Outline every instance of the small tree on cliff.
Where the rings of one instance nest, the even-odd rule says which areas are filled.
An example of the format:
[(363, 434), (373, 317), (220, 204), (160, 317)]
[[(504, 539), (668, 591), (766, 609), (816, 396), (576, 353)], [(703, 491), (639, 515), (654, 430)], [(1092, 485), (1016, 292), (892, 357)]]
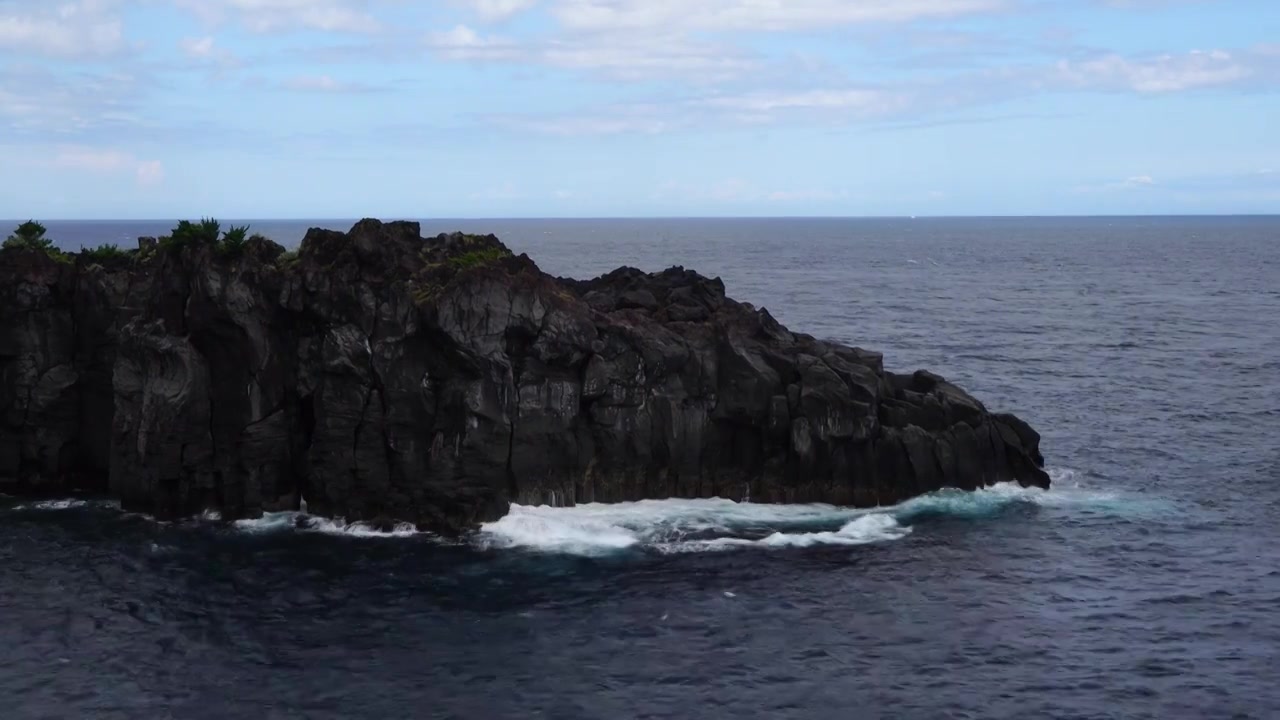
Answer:
[(219, 222), (212, 218), (203, 218), (199, 223), (186, 220), (181, 220), (168, 236), (160, 238), (160, 246), (168, 250), (180, 251), (184, 248), (196, 246), (213, 248), (221, 257), (234, 258), (242, 255), (248, 244), (249, 238), (248, 234), (249, 226), (232, 226), (224, 233)]
[(217, 251), (223, 256), (233, 258), (238, 257), (243, 254), (249, 239), (248, 235), (249, 225), (243, 226), (233, 226), (223, 234), (223, 238), (217, 247)]
[(35, 220), (28, 220), (17, 227), (14, 231), (3, 243), (4, 248), (19, 248), (40, 250), (48, 253), (57, 252), (53, 241), (45, 237), (47, 230), (45, 226)]
[(221, 234), (219, 222), (215, 219), (206, 218), (197, 223), (186, 220), (180, 221), (169, 236), (160, 240), (162, 246), (176, 251), (189, 246), (215, 246)]

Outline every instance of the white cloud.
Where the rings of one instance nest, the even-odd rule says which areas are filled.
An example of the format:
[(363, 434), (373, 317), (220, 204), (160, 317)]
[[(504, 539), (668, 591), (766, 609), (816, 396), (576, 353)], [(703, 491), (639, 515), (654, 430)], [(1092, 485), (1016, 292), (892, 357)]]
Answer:
[(236, 54), (218, 45), (215, 38), (211, 36), (204, 37), (188, 37), (179, 41), (179, 47), (188, 58), (197, 63), (220, 66), (224, 68), (232, 68), (241, 65), (241, 60)]
[(1235, 84), (1251, 75), (1251, 68), (1230, 53), (1222, 50), (1204, 51), (1194, 50), (1185, 54), (1133, 59), (1114, 54), (1078, 62), (1060, 61), (1056, 67), (1056, 79), (1068, 85), (1089, 89), (1125, 89), (1146, 94), (1163, 93)]
[(448, 31), (427, 34), (426, 45), (439, 56), (450, 60), (530, 63), (565, 69), (596, 72), (618, 78), (635, 80), (664, 75), (680, 75), (690, 79), (713, 80), (736, 76), (754, 67), (756, 63), (729, 48), (691, 42), (681, 37), (642, 37), (602, 36), (521, 44), (509, 38), (482, 35), (466, 25), (459, 25)]
[(145, 186), (151, 186), (161, 184), (164, 178), (164, 168), (161, 161), (143, 161), (138, 164), (135, 171), (138, 183)]
[(10, 132), (16, 135), (52, 135), (65, 143), (69, 137), (86, 132), (136, 127), (140, 119), (137, 102), (146, 80), (128, 73), (82, 71), (72, 74), (58, 72), (56, 64), (44, 62), (35, 64), (13, 63), (9, 65), (0, 64), (0, 138)]
[(553, 6), (553, 14), (571, 29), (597, 31), (659, 29), (669, 30), (752, 31), (776, 31), (823, 28), (842, 25), (881, 22), (902, 22), (920, 19), (953, 17), (999, 9), (1007, 4), (1006, 0), (560, 0)]
[[(571, 56), (557, 54), (555, 45), (533, 48), (468, 35), (470, 46), (490, 52), (502, 46), (505, 60), (516, 56), (522, 62), (603, 72), (623, 80), (658, 75), (678, 77), (686, 82), (734, 80), (732, 87), (746, 88), (736, 93), (705, 93), (641, 105), (618, 104), (574, 114), (558, 113), (532, 118), (498, 116), (500, 124), (531, 131), (571, 135), (669, 132), (686, 128), (765, 125), (787, 121), (823, 124), (964, 120), (967, 110), (1039, 94), (1089, 91), (1156, 94), (1208, 89), (1274, 86), (1280, 74), (1257, 49), (1198, 51), (1152, 57), (1097, 56), (1074, 60), (989, 68), (976, 72), (942, 73), (880, 85), (842, 86), (838, 84), (803, 86), (810, 76), (799, 73), (793, 81), (760, 58), (716, 56), (711, 50), (674, 52), (659, 42), (660, 54), (632, 62), (630, 52), (643, 53), (644, 46), (632, 40), (580, 50)], [(1142, 186), (1141, 176), (1135, 176), (1128, 186)]]
[(871, 117), (887, 115), (900, 111), (908, 105), (909, 99), (906, 94), (875, 89), (853, 88), (838, 89), (821, 89), (793, 92), (757, 92), (744, 95), (708, 98), (701, 103), (709, 107), (755, 113), (769, 113), (781, 110), (804, 110), (837, 111), (862, 117)]
[[(538, 5), (554, 23), (546, 33), (536, 37), (490, 35), (465, 25), (427, 35), (425, 43), (439, 58), (458, 61), (516, 63), (588, 72), (626, 81), (668, 78), (703, 84), (748, 79), (757, 87), (810, 83), (837, 84), (854, 69), (833, 67), (824, 81), (802, 66), (803, 52), (781, 58), (774, 47), (768, 53), (751, 51), (752, 33), (798, 33), (867, 24), (950, 18), (1016, 6), (1025, 0), (541, 0), (454, 0), (468, 4), (483, 19), (500, 18)], [(969, 106), (1044, 91), (1075, 89), (1161, 93), (1240, 84), (1248, 80), (1274, 81), (1280, 69), (1266, 65), (1276, 46), (1260, 45), (1234, 53), (1221, 50), (1143, 57), (1106, 54), (1059, 60), (1040, 54), (1046, 47), (1024, 42), (1022, 52), (989, 47), (1007, 40), (963, 31), (921, 30), (930, 48), (942, 47), (982, 55), (981, 71), (959, 75), (954, 55), (921, 67), (934, 71), (932, 80), (904, 80), (901, 93), (891, 87), (875, 96), (859, 90), (800, 90), (789, 98), (750, 97), (742, 101), (771, 104), (769, 112), (785, 109), (784, 105), (839, 107), (869, 116), (899, 112), (905, 103), (935, 109)], [(874, 34), (901, 44), (901, 33), (877, 27)], [(933, 99), (922, 97), (924, 90), (940, 97)]]
[(338, 80), (329, 75), (303, 75), (289, 78), (280, 83), (280, 87), (287, 90), (303, 92), (351, 93), (373, 92), (376, 88), (366, 84)]
[[(718, 82), (744, 76), (761, 68), (761, 59), (734, 47), (702, 37), (707, 31), (792, 31), (870, 22), (897, 21), (968, 14), (1003, 6), (1004, 0), (678, 0), (550, 0), (544, 4), (559, 27), (554, 35), (537, 40), (521, 41), (482, 34), (465, 25), (428, 35), (425, 44), (446, 60), (516, 62), (592, 72), (627, 80), (644, 80), (661, 76), (677, 76), (693, 82)], [(536, 5), (534, 0), (463, 0), (485, 20), (501, 19)]]
[(494, 124), (516, 130), (558, 136), (597, 136), (630, 134), (655, 135), (671, 131), (683, 126), (679, 118), (659, 116), (655, 113), (633, 113), (625, 111), (611, 111), (607, 109), (594, 114), (570, 114), (554, 116), (499, 116), (487, 118)]
[(143, 160), (130, 153), (114, 149), (105, 149), (81, 146), (63, 146), (54, 156), (52, 164), (56, 167), (81, 172), (108, 174), (133, 174), (140, 185), (156, 185), (163, 181), (164, 175), (163, 164), (157, 160)]
[(215, 47), (215, 39), (212, 37), (204, 37), (200, 38), (185, 38), (180, 41), (180, 48), (189, 56), (199, 58), (204, 58), (209, 57), (213, 54)]
[(74, 58), (107, 56), (121, 51), (126, 47), (122, 21), (110, 12), (114, 3), (110, 0), (79, 0), (74, 2), (30, 2), (19, 5), (0, 5), (0, 51), (8, 50), (29, 54)]
[(1098, 184), (1077, 186), (1074, 190), (1078, 193), (1087, 193), (1110, 192), (1135, 190), (1157, 186), (1155, 179), (1149, 175), (1137, 175), (1128, 177), (1123, 180)]
[(383, 26), (371, 13), (363, 8), (369, 3), (356, 0), (172, 0), (175, 4), (196, 14), (208, 22), (218, 23), (230, 18), (238, 19), (250, 31), (260, 33), (301, 29), (354, 33), (372, 33), (380, 31)]
[(470, 27), (461, 24), (448, 31), (427, 34), (426, 45), (442, 57), (452, 60), (505, 61), (517, 59), (525, 55), (526, 51), (512, 41), (504, 38), (482, 36)]
[(595, 71), (625, 79), (642, 79), (662, 75), (679, 75), (694, 81), (713, 81), (738, 76), (756, 66), (756, 62), (729, 48), (693, 42), (678, 36), (664, 37), (617, 36), (590, 42), (556, 42), (545, 47), (535, 56), (539, 61), (552, 66), (569, 69)]
[(504, 19), (530, 8), (536, 4), (536, 0), (465, 0), (466, 4), (483, 19), (490, 21)]
[[(553, 35), (533, 42), (485, 36), (464, 25), (428, 36), (427, 45), (445, 59), (475, 61), (516, 61), (567, 69), (588, 71), (628, 80), (643, 80), (661, 76), (677, 76), (696, 82), (717, 82), (741, 77), (761, 69), (762, 59), (722, 42), (709, 42), (706, 33), (771, 32), (802, 31), (858, 24), (952, 17), (999, 9), (1012, 0), (547, 0), (543, 4), (559, 26)], [(501, 19), (534, 6), (536, 0), (459, 0), (467, 3), (485, 20)]]

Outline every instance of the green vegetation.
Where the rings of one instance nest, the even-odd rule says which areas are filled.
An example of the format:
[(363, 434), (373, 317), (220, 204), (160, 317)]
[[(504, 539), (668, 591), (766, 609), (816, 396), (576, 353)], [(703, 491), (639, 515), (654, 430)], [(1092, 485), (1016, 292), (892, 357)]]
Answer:
[[(179, 222), (169, 235), (158, 238), (157, 245), (161, 251), (178, 253), (189, 247), (209, 247), (220, 257), (231, 259), (240, 258), (251, 243), (279, 247), (260, 234), (249, 235), (249, 226), (232, 226), (224, 233), (217, 219), (207, 218), (197, 222), (184, 220)], [(19, 225), (0, 247), (40, 251), (56, 261), (71, 263), (77, 255), (63, 252), (46, 236), (47, 228), (37, 221), (30, 220)], [(77, 254), (88, 263), (103, 265), (117, 265), (138, 256), (145, 260), (155, 251), (144, 249), (140, 251), (124, 250), (112, 242), (93, 248), (84, 248)]]
[(57, 250), (52, 240), (45, 237), (47, 230), (42, 224), (33, 220), (30, 220), (18, 226), (10, 236), (3, 243), (3, 248), (15, 248), (39, 250), (46, 252), (53, 252)]
[(219, 220), (211, 218), (203, 218), (198, 222), (184, 220), (180, 221), (170, 234), (158, 239), (159, 246), (164, 250), (170, 252), (180, 252), (189, 247), (209, 247), (219, 256), (230, 260), (242, 256), (250, 240), (257, 238), (266, 239), (259, 235), (248, 236), (249, 226), (232, 226), (223, 233)]
[(474, 250), (450, 258), (446, 261), (451, 267), (459, 271), (491, 264), (511, 255), (510, 251), (500, 248), (490, 248), (481, 250)]
[(28, 220), (17, 227), (11, 235), (6, 238), (1, 247), (8, 249), (23, 249), (40, 251), (55, 260), (62, 262), (70, 262), (70, 257), (65, 253), (57, 248), (53, 241), (46, 237), (47, 228), (39, 222), (32, 220)]
[(4, 243), (4, 247), (18, 247), (47, 250), (53, 248), (52, 241), (44, 237), (47, 231), (45, 226), (35, 220), (28, 220), (17, 227)]
[(105, 266), (122, 263), (130, 259), (134, 253), (122, 250), (116, 244), (104, 244), (94, 248), (84, 248), (79, 255), (88, 263), (94, 263)]
[[(458, 274), (468, 270), (489, 266), (511, 256), (511, 252), (505, 248), (489, 246), (445, 257), (435, 262), (428, 262), (412, 280), (412, 291), (415, 302), (420, 305), (428, 303), (443, 291)], [(485, 236), (462, 236), (460, 246), (465, 247), (474, 247), (489, 239)], [(424, 252), (422, 257), (425, 261), (429, 256)]]
[(220, 224), (216, 219), (204, 218), (198, 224), (185, 220), (180, 221), (168, 236), (159, 238), (160, 247), (170, 252), (179, 252), (188, 247), (217, 246), (221, 232)]
[(488, 240), (490, 236), (467, 233), (458, 233), (457, 236), (461, 245), (464, 247), (472, 247), (476, 245), (481, 244)]
[(248, 232), (249, 226), (232, 226), (223, 236), (221, 242), (216, 245), (216, 251), (220, 256), (232, 259), (240, 257), (243, 253), (248, 243)]

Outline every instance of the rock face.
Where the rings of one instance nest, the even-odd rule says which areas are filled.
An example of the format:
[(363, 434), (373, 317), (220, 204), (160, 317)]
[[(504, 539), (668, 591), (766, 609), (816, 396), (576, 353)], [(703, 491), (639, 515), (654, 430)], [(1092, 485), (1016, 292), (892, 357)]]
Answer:
[(455, 234), (423, 240), (417, 224), (362, 221), (346, 233), (312, 229), (295, 257), (268, 241), (253, 240), (234, 258), (204, 245), (176, 248), (141, 242), (141, 251), (106, 268), (80, 256), (66, 264), (31, 250), (0, 250), (0, 491), (47, 494), (79, 490), (110, 493), (129, 508), (167, 518), (217, 509), (230, 519), (297, 507), (304, 497), (311, 512), (360, 520), (404, 520), (436, 531), (459, 531), (505, 514), (510, 502), (566, 504), (676, 497), (724, 497), (762, 502), (822, 502), (861, 506), (888, 504), (947, 486), (971, 489), (1006, 481), (1048, 487), (1037, 433), (1015, 416), (990, 413), (967, 393), (928, 371), (901, 376), (884, 371), (881, 355), (790, 332), (762, 310), (726, 298), (723, 283), (677, 267), (655, 275), (625, 268), (587, 282), (549, 277), (525, 256), (515, 257), (495, 238)]

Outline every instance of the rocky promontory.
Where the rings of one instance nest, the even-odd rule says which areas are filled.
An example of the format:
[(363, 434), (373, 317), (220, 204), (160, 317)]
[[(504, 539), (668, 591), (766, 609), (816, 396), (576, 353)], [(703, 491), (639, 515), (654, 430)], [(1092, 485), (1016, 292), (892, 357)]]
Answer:
[(821, 502), (858, 506), (890, 504), (944, 487), (973, 489), (1006, 481), (1048, 487), (1037, 432), (1013, 415), (992, 413), (963, 390), (926, 371), (903, 375), (885, 371), (881, 355), (790, 331), (763, 310), (727, 298), (722, 282), (678, 267), (651, 275), (627, 267), (587, 282), (554, 278), (492, 237), (455, 234), (423, 239), (417, 223), (363, 220), (346, 233), (311, 229), (296, 254), (260, 237), (227, 248), (215, 242), (142, 240), (136, 252), (60, 256), (23, 246), (0, 249), (0, 492), (20, 494), (106, 493), (128, 508), (168, 519), (216, 508), (229, 520), (297, 507), (304, 497), (311, 513), (375, 522), (408, 521), (430, 530), (454, 533), (503, 515), (511, 504), (567, 504), (677, 497), (719, 497), (773, 503)]

